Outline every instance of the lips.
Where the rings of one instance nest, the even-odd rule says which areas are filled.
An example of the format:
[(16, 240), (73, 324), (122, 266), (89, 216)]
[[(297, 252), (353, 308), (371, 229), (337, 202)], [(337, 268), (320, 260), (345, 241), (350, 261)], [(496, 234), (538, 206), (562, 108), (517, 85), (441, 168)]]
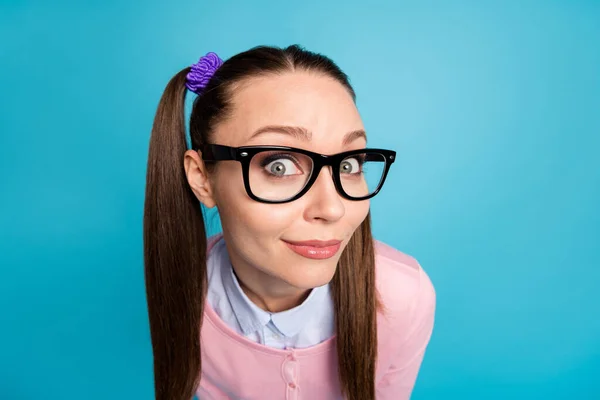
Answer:
[(322, 241), (318, 240), (300, 241), (290, 241), (286, 240), (284, 241), (288, 243), (297, 246), (301, 246), (316, 247), (316, 248), (323, 247), (328, 247), (337, 245), (342, 242), (339, 240), (334, 240)]
[(333, 257), (339, 250), (341, 246), (341, 241), (337, 240), (319, 241), (321, 240), (299, 241), (295, 241), (293, 242), (284, 240), (284, 242), (292, 251), (301, 256), (307, 258), (320, 260)]

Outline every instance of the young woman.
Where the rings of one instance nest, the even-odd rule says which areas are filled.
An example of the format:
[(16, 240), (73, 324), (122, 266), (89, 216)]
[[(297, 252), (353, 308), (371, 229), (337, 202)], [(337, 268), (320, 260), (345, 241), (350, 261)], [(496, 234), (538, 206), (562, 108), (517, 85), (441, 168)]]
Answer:
[[(394, 151), (367, 147), (364, 127), (355, 104), (355, 94), (345, 74), (328, 58), (294, 46), (283, 49), (261, 46), (239, 54), (223, 62), (214, 52), (202, 57), (198, 63), (177, 73), (168, 84), (158, 106), (150, 142), (144, 222), (145, 271), (153, 354), (156, 400), (189, 400), (196, 394), (200, 400), (242, 399), (246, 400), (295, 399), (399, 400), (409, 398), (434, 326), (435, 291), (428, 277), (416, 260), (372, 238), (368, 200), (379, 192), (396, 155)], [(223, 233), (207, 239), (201, 206), (218, 207)], [(197, 93), (189, 122), (190, 142), (187, 146), (184, 102), (187, 90)]]

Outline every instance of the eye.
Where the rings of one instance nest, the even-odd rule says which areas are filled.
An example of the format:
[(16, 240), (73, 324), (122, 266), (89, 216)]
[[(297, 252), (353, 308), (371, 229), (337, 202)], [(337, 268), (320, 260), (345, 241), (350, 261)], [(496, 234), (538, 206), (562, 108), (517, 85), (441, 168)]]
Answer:
[(265, 169), (267, 173), (276, 177), (280, 177), (294, 175), (299, 175), (303, 173), (301, 169), (298, 168), (297, 164), (294, 160), (294, 156), (283, 154), (279, 154), (266, 158), (268, 159), (263, 160), (262, 164)]
[(361, 166), (363, 162), (359, 157), (352, 157), (354, 158), (350, 158), (344, 159), (340, 165), (340, 173), (343, 174), (356, 174), (361, 172)]

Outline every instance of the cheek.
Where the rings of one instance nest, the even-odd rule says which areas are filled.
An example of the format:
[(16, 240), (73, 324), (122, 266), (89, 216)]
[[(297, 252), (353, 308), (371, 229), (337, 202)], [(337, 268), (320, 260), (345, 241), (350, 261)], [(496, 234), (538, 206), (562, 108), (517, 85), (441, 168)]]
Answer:
[(358, 228), (368, 215), (370, 208), (370, 203), (369, 199), (364, 201), (354, 202), (351, 201), (346, 204), (346, 217), (348, 223), (354, 230)]
[(297, 204), (292, 203), (279, 205), (260, 203), (249, 198), (246, 192), (240, 170), (228, 166), (221, 169), (215, 177), (215, 198), (221, 219), (223, 229), (228, 231), (237, 236), (246, 235), (255, 241), (259, 241), (263, 238), (267, 239), (278, 236), (288, 227), (293, 225), (295, 221), (301, 213), (297, 209)]
[(291, 226), (293, 226), (298, 217), (299, 213), (291, 207), (280, 205), (273, 205), (256, 202), (248, 198), (241, 201), (237, 200), (235, 210), (235, 218), (232, 222), (236, 225), (243, 225), (243, 229), (241, 226), (233, 226), (234, 229), (242, 228), (246, 234), (252, 235), (257, 242), (263, 239), (267, 240), (278, 237)]

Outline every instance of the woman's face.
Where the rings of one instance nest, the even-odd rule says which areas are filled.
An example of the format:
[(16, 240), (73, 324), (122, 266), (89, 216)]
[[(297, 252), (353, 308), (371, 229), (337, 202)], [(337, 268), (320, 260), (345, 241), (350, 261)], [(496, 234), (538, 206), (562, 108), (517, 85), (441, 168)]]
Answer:
[[(352, 201), (342, 198), (335, 189), (330, 168), (323, 168), (311, 189), (299, 199), (285, 204), (267, 204), (252, 200), (245, 191), (241, 164), (236, 161), (221, 161), (203, 184), (209, 188), (197, 189), (192, 186), (200, 200), (209, 207), (216, 204), (220, 215), (225, 239), (232, 262), (237, 270), (254, 271), (250, 274), (268, 285), (268, 290), (282, 294), (322, 286), (332, 279), (340, 256), (352, 235), (369, 213), (369, 201)], [(356, 132), (364, 129), (359, 113), (349, 93), (340, 83), (326, 76), (297, 71), (279, 75), (271, 75), (246, 81), (235, 90), (232, 111), (226, 120), (215, 127), (213, 143), (236, 147), (248, 145), (278, 145), (300, 148), (323, 154), (332, 154), (366, 147), (366, 139)], [(326, 241), (337, 240), (342, 242), (335, 254), (321, 254), (321, 258), (302, 254), (307, 248), (290, 247), (289, 242), (302, 242), (311, 240)], [(267, 126), (279, 126), (301, 128), (309, 133), (309, 139), (272, 129), (254, 136), (256, 131)], [(280, 170), (282, 166), (296, 174), (304, 173), (286, 160), (280, 162), (264, 166), (269, 173)]]

